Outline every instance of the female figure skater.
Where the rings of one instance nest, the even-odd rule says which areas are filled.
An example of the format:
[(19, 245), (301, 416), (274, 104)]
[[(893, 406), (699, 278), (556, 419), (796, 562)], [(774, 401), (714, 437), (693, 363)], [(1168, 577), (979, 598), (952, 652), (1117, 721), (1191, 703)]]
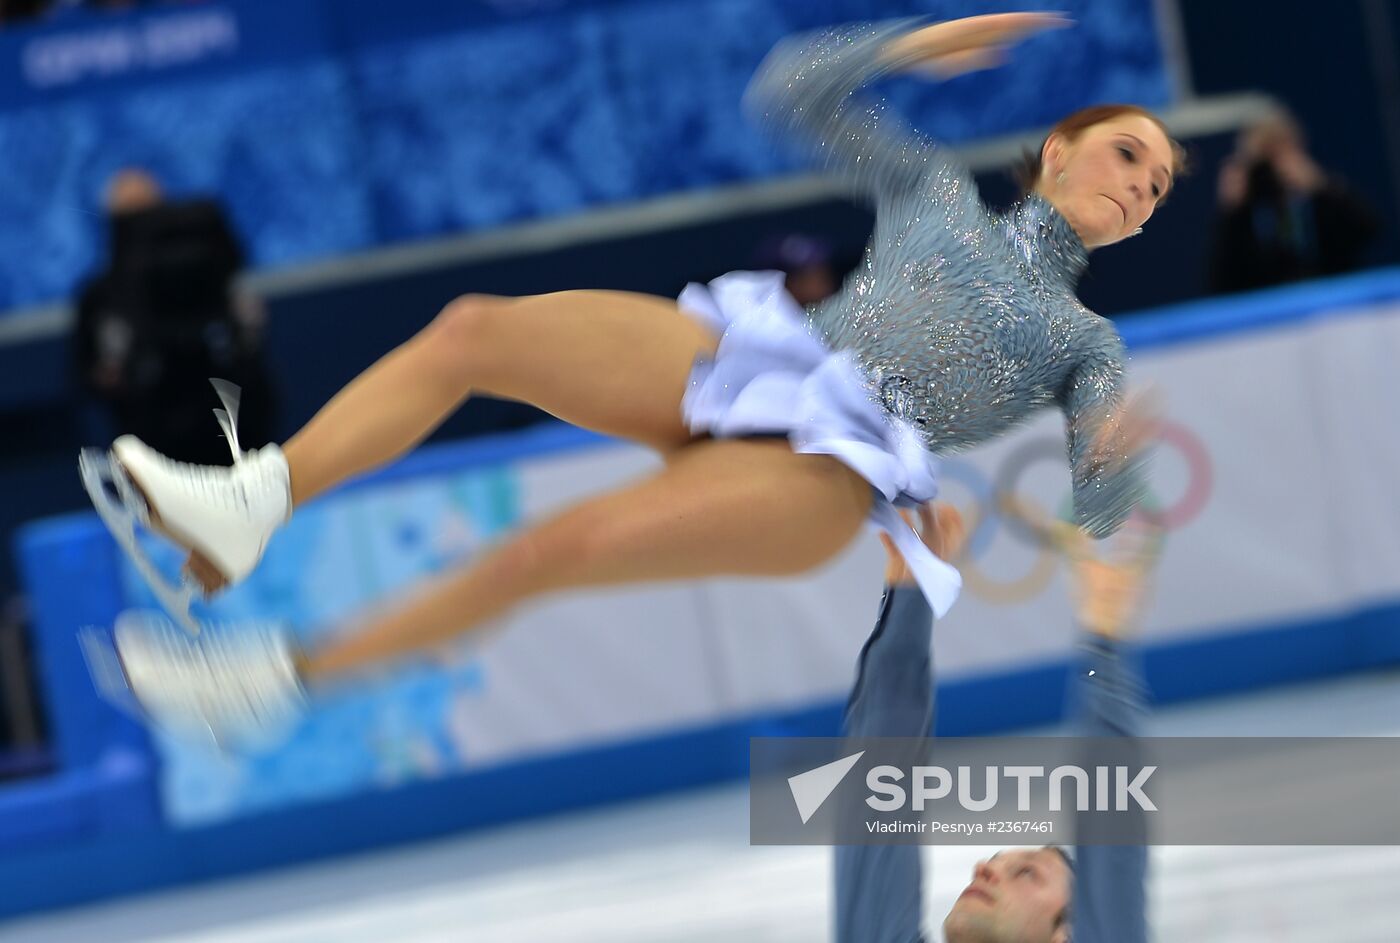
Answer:
[[(1155, 117), (1132, 106), (1103, 106), (1068, 117), (1044, 141), (1029, 196), (1004, 215), (985, 208), (969, 173), (938, 145), (913, 133), (858, 92), (885, 74), (917, 69), (943, 76), (994, 66), (1009, 43), (1068, 22), (1054, 15), (1016, 12), (928, 25), (857, 25), (784, 41), (770, 54), (750, 86), (745, 105), (766, 128), (804, 143), (877, 208), (875, 231), (862, 263), (837, 296), (805, 312), (791, 300), (776, 273), (734, 273), (684, 292), (678, 302), (621, 292), (580, 291), (521, 298), (464, 296), (340, 392), (285, 447), (239, 452), (230, 415), (221, 416), (237, 461), (231, 470), (172, 463), (129, 436), (116, 441), (107, 473), (125, 508), (100, 496), (101, 462), (88, 457), (85, 477), (113, 531), (139, 559), (129, 516), (144, 520), (191, 551), (186, 572), (208, 593), (243, 579), (292, 510), (336, 484), (405, 454), (474, 391), (525, 401), (577, 425), (655, 447), (668, 463), (656, 476), (567, 509), (424, 587), (410, 599), (303, 659), (279, 632), (245, 636), (229, 652), (163, 632), (118, 631), (117, 644), (129, 682), (149, 711), (239, 724), (297, 700), (302, 685), (447, 640), (537, 594), (568, 588), (732, 574), (783, 575), (806, 571), (834, 557), (871, 518), (894, 538), (939, 616), (950, 606), (961, 583), (955, 570), (929, 552), (895, 510), (929, 501), (936, 489), (932, 454), (975, 446), (1054, 404), (1065, 412), (1078, 524), (1097, 537), (1114, 531), (1136, 501), (1139, 476), (1119, 430), (1125, 353), (1113, 327), (1079, 303), (1073, 289), (1091, 250), (1132, 236), (1150, 218), (1181, 165), (1180, 151)], [(187, 619), (188, 596), (152, 580), (176, 615)]]

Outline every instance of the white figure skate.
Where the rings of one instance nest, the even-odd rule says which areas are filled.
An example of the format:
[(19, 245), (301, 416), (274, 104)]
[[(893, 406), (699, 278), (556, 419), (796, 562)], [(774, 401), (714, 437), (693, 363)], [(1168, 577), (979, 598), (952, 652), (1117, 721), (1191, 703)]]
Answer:
[(112, 702), (172, 736), (189, 741), (215, 744), (222, 749), (244, 752), (268, 749), (282, 743), (305, 713), (306, 695), (295, 666), (294, 645), (287, 629), (278, 623), (260, 622), (208, 626), (196, 640), (161, 612), (130, 610), (120, 614), (110, 639), (97, 629), (85, 629), (79, 637), (99, 692)]
[(213, 384), (225, 408), (213, 410), (227, 438), (235, 463), (232, 467), (203, 466), (175, 462), (154, 451), (132, 435), (119, 438), (108, 453), (86, 448), (80, 455), (80, 474), (99, 516), (168, 612), (192, 634), (199, 628), (189, 609), (202, 590), (187, 572), (175, 579), (162, 572), (146, 553), (137, 537), (137, 525), (164, 536), (188, 550), (199, 551), (231, 586), (244, 579), (260, 559), (273, 532), (288, 518), (291, 508), (288, 467), (280, 449), (274, 445), (245, 453), (240, 449), (236, 433), (239, 387), (216, 379)]

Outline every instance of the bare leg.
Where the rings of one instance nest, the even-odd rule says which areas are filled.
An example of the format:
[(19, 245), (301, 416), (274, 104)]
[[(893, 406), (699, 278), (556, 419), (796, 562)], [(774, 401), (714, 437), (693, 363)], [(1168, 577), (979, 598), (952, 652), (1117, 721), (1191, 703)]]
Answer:
[(675, 454), (667, 468), (650, 479), (579, 504), (507, 540), (465, 569), (440, 576), (408, 600), (371, 620), (360, 632), (334, 642), (304, 661), (304, 675), (313, 683), (415, 650), (436, 645), (478, 626), (529, 597), (560, 589), (731, 574), (784, 575), (806, 571), (828, 560), (849, 543), (868, 512), (873, 494), (863, 479), (831, 457), (794, 454), (785, 441), (700, 441)]
[(421, 441), (474, 391), (527, 402), (581, 427), (633, 440), (665, 451), (685, 444), (691, 437), (680, 417), (680, 403), (695, 355), (713, 351), (716, 339), (666, 299), (623, 292), (573, 291), (516, 299), (467, 295), (453, 302), (424, 330), (380, 360), (346, 387), (285, 445), (295, 505), (301, 504), (339, 482), (397, 458)]

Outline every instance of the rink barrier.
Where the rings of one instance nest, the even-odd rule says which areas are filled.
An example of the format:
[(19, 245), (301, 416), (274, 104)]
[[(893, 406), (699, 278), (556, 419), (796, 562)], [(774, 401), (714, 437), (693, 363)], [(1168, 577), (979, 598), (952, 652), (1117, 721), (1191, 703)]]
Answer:
[[(746, 775), (749, 737), (830, 736), (838, 727), (843, 703), (830, 703), (799, 711), (775, 713), (551, 757), (250, 817), (212, 827), (180, 830), (162, 827), (155, 809), (156, 774), (147, 757), (130, 757), (0, 791), (0, 887), (0, 918), (338, 856), (475, 829), (729, 782)], [(1146, 676), (1159, 704), (1378, 668), (1400, 661), (1400, 605), (1389, 605), (1335, 620), (1301, 623), (1262, 632), (1251, 630), (1146, 653)], [(1049, 665), (995, 676), (949, 682), (939, 688), (939, 735), (975, 735), (1050, 723), (1058, 717), (1067, 689), (1067, 665)], [(1236, 668), (1235, 683), (1195, 689), (1186, 679), (1197, 675), (1201, 657)], [(102, 769), (113, 765), (129, 767), (124, 779)]]

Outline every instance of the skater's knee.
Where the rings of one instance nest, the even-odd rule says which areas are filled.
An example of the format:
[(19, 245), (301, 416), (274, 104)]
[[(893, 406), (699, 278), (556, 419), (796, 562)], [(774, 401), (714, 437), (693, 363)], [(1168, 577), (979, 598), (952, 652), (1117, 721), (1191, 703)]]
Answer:
[(498, 334), (496, 326), (509, 307), (513, 299), (498, 296), (470, 294), (459, 296), (447, 304), (433, 321), (427, 332), (428, 347), (435, 359), (455, 374), (464, 374), (476, 371), (492, 356), (494, 348), (493, 337)]

